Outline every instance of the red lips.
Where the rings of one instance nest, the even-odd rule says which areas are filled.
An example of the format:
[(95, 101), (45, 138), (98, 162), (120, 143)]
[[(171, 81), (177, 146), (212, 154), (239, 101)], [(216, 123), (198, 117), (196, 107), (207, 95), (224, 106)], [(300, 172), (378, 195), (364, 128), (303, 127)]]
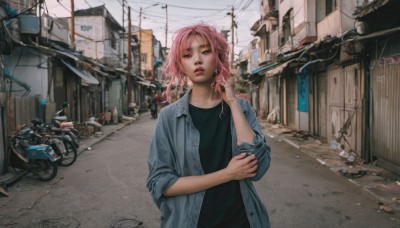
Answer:
[(202, 74), (205, 70), (203, 68), (199, 67), (200, 68), (196, 68), (194, 72), (197, 76), (198, 75)]

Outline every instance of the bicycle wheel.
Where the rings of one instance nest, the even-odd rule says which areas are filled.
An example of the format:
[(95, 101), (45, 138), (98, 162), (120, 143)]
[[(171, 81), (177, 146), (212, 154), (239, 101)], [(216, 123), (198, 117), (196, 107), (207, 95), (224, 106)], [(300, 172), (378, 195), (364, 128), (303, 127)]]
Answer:
[(58, 170), (58, 168), (57, 164), (48, 160), (36, 160), (32, 162), (33, 170), (34, 174), (37, 175), (38, 179), (42, 181), (49, 181), (53, 179), (57, 174)]
[(70, 141), (65, 140), (63, 141), (65, 148), (64, 152), (62, 152), (62, 160), (60, 165), (63, 166), (69, 166), (73, 164), (76, 160), (77, 156), (77, 150), (72, 144)]

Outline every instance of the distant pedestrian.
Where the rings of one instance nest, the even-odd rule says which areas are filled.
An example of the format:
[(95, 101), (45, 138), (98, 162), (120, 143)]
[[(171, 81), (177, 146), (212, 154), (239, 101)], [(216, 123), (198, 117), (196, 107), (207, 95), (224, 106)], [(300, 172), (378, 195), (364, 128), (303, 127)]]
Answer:
[(156, 97), (151, 101), (150, 106), (151, 114), (152, 118), (157, 119), (158, 113), (158, 99), (155, 99), (158, 97)]
[(189, 78), (193, 86), (179, 100), (167, 106), (161, 111), (158, 124), (152, 139), (148, 160), (149, 172), (147, 187), (161, 212), (161, 227), (205, 227), (266, 228), (270, 227), (268, 214), (256, 192), (252, 182), (261, 179), (270, 166), (270, 150), (254, 112), (248, 101), (235, 96), (232, 85), (228, 59), (229, 47), (223, 36), (213, 27), (203, 24), (181, 28), (177, 32), (168, 57), (165, 73), (172, 76), (171, 81), (167, 89), (167, 95), (176, 79), (183, 86)]

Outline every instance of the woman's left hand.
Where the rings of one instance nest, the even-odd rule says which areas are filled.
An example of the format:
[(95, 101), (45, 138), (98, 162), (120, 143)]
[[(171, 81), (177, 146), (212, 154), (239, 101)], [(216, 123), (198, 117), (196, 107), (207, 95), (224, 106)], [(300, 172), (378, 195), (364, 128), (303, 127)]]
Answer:
[(233, 102), (235, 102), (237, 98), (236, 98), (234, 90), (232, 86), (233, 84), (233, 80), (231, 79), (227, 80), (223, 77), (217, 81), (217, 90), (220, 94), (223, 100), (229, 105)]

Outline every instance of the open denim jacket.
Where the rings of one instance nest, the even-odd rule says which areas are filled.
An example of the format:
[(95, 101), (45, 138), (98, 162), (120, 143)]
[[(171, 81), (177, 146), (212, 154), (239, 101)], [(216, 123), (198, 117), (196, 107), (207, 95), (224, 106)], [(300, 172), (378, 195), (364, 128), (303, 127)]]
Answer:
[[(198, 192), (193, 194), (170, 197), (167, 197), (162, 194), (165, 190), (175, 183), (179, 177), (188, 176), (203, 175), (204, 173), (201, 165), (199, 153), (200, 134), (193, 124), (189, 111), (189, 97), (192, 91), (188, 91), (183, 97), (176, 102), (166, 107), (161, 111), (156, 129), (152, 139), (148, 160), (149, 170), (149, 175), (147, 181), (147, 187), (154, 201), (161, 211), (161, 227), (197, 227), (198, 220), (205, 191)], [(270, 164), (270, 148), (267, 143), (256, 117), (255, 113), (248, 101), (239, 98), (239, 103), (250, 126), (256, 134), (253, 144), (245, 143), (238, 145), (236, 143), (236, 133), (233, 121), (231, 118), (231, 127), (233, 156), (237, 155), (243, 152), (251, 152), (257, 155), (258, 163), (258, 170), (255, 177), (239, 181), (242, 195), (248, 219), (252, 228), (270, 228), (268, 213), (258, 196), (251, 181), (256, 181), (261, 179), (268, 169)]]

